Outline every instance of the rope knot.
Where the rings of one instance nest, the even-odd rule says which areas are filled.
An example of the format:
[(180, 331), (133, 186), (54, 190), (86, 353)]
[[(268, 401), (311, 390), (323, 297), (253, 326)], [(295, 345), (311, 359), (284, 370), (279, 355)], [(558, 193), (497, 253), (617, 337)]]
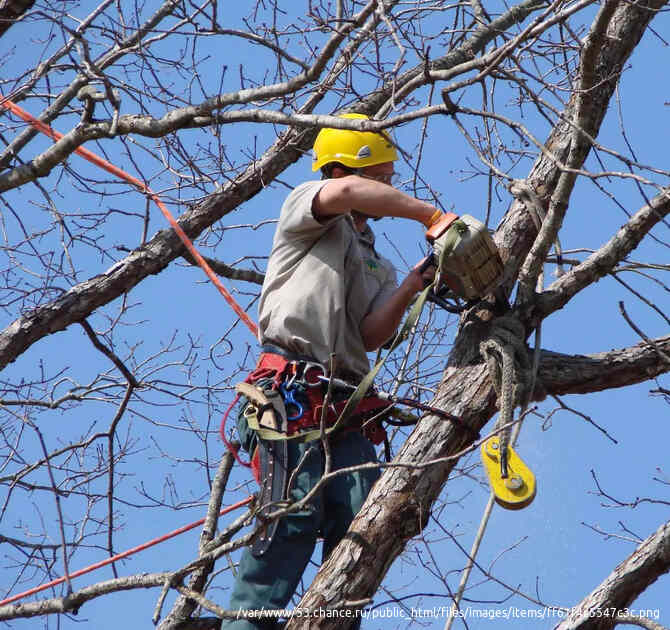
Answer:
[[(512, 423), (514, 409), (523, 402), (532, 378), (532, 370), (525, 341), (525, 328), (514, 315), (508, 314), (494, 319), (488, 339), (480, 343), (480, 351), (486, 361), (490, 376), (498, 397), (500, 411), (496, 429)], [(510, 426), (506, 426), (500, 435), (501, 452), (505, 454), (510, 438)]]
[(530, 380), (530, 364), (525, 339), (525, 330), (520, 321), (514, 315), (507, 315), (495, 318), (488, 338), (480, 343), (480, 351), (487, 363), (490, 376), (499, 398), (504, 395), (505, 384), (505, 377), (510, 378), (514, 389), (513, 401), (516, 405), (521, 403), (524, 392)]

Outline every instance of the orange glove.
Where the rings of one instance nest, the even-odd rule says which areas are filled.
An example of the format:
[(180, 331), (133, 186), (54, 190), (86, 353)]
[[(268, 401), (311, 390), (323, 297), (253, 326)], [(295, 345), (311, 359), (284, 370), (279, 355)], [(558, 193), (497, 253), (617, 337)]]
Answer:
[(432, 242), (443, 234), (451, 225), (454, 221), (458, 219), (458, 215), (451, 213), (442, 213), (438, 211), (430, 218), (430, 222), (425, 226), (427, 227), (426, 238), (429, 242)]

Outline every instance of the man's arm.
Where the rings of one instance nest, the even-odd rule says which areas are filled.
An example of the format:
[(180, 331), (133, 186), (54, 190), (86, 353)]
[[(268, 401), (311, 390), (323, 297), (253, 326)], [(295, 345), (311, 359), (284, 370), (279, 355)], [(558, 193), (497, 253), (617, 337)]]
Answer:
[(320, 190), (314, 199), (312, 207), (313, 214), (318, 218), (323, 218), (346, 213), (354, 209), (374, 217), (394, 216), (416, 220), (427, 226), (438, 210), (433, 205), (410, 196), (386, 184), (354, 175), (350, 175), (329, 180)]
[(396, 331), (401, 321), (407, 307), (416, 294), (423, 289), (425, 280), (431, 281), (435, 271), (434, 267), (430, 267), (422, 274), (418, 273), (422, 260), (406, 277), (391, 296), (379, 307), (367, 314), (361, 322), (360, 331), (366, 351), (373, 351), (383, 345)]

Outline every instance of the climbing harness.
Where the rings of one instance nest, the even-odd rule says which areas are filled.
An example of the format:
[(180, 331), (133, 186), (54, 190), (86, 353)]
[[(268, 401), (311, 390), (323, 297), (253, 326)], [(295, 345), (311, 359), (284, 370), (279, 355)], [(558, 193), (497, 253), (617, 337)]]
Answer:
[(480, 344), (480, 350), (486, 361), (499, 401), (500, 411), (496, 427), (500, 429), (500, 437), (495, 436), (486, 441), (481, 448), (482, 461), (497, 503), (506, 509), (520, 509), (530, 504), (536, 493), (536, 482), (533, 474), (510, 445), (511, 426), (514, 408), (524, 400), (527, 385), (531, 380), (531, 368), (526, 349), (522, 324), (511, 314), (496, 319), (489, 338)]
[[(319, 377), (326, 374), (325, 368), (312, 360), (290, 355), (274, 346), (263, 346), (265, 351), (261, 354), (256, 368), (243, 382), (236, 385), (236, 392), (248, 398), (243, 414), (250, 427), (261, 439), (270, 441), (295, 440), (306, 442), (316, 440), (321, 436), (321, 420), (324, 415), (326, 435), (332, 433), (342, 411), (348, 403), (348, 397), (333, 396), (324, 410), (326, 388)], [(371, 424), (364, 422), (367, 418), (389, 407), (389, 402), (370, 391), (357, 402), (355, 409), (356, 422), (348, 422), (347, 429), (361, 429), (374, 444), (383, 442), (383, 430), (378, 422)], [(220, 433), (225, 434), (225, 416)], [(339, 424), (338, 429), (345, 428)]]
[[(286, 498), (289, 471), (288, 440), (313, 441), (325, 434), (332, 435), (338, 419), (348, 400), (337, 392), (331, 391), (332, 399), (326, 404), (327, 386), (319, 379), (327, 372), (322, 366), (310, 359), (288, 354), (275, 346), (264, 346), (256, 368), (243, 382), (236, 385), (237, 396), (234, 403), (243, 395), (246, 399), (240, 413), (254, 434), (253, 442), (248, 445), (251, 453), (250, 462), (242, 462), (236, 449), (228, 442), (225, 432), (227, 418), (234, 404), (228, 408), (221, 425), (221, 437), (239, 462), (250, 467), (260, 487), (258, 502), (260, 507), (257, 518), (260, 533), (251, 546), (251, 553), (258, 558), (269, 549), (279, 523), (278, 519), (268, 522), (267, 516)], [(389, 402), (371, 393), (363, 398), (356, 407), (355, 413), (346, 427), (339, 427), (341, 431), (359, 430), (376, 445), (384, 442), (386, 435), (379, 418), (389, 409)], [(322, 429), (322, 417), (326, 424)]]

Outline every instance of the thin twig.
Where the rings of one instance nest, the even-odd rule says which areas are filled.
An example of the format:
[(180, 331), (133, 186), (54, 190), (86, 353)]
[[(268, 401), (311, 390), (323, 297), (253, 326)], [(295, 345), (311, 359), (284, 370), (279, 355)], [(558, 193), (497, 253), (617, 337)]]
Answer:
[(54, 493), (59, 524), (63, 557), (64, 572), (64, 576), (66, 580), (67, 588), (67, 595), (72, 594), (72, 587), (69, 575), (69, 566), (66, 539), (65, 535), (63, 514), (60, 502), (60, 498), (52, 468), (45, 442), (41, 432), (35, 424), (26, 419), (25, 421), (36, 433), (40, 442), (44, 455), (46, 459), (47, 469), (51, 484)]
[[(608, 433), (606, 429), (597, 424), (591, 417), (586, 415), (571, 407), (566, 404), (556, 395), (550, 396), (559, 404), (562, 409), (571, 412), (587, 421), (588, 422), (600, 431), (609, 439), (615, 444), (618, 444), (618, 441)], [(547, 417), (548, 420), (554, 412), (550, 412)]]
[(629, 317), (625, 309), (623, 301), (619, 301), (618, 303), (621, 314), (629, 325), (639, 336), (657, 352), (661, 359), (670, 365), (670, 356), (658, 347), (658, 345), (640, 330)]

